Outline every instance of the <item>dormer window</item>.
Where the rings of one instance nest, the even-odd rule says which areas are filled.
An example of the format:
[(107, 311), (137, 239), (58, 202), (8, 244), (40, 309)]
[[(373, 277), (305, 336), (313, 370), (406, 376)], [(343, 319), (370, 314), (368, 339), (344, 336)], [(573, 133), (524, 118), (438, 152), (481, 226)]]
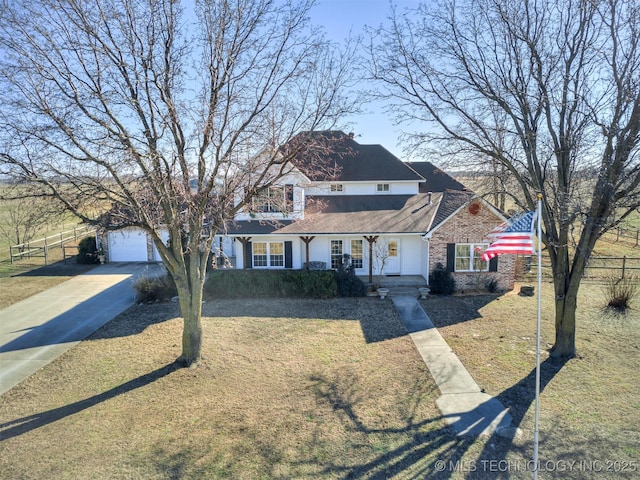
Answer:
[(376, 189), (377, 192), (380, 193), (388, 193), (390, 190), (390, 185), (387, 183), (379, 183), (381, 184), (377, 184)]
[(266, 213), (281, 212), (285, 210), (285, 190), (281, 187), (272, 186), (261, 189), (259, 193), (253, 198), (252, 203), (253, 211), (258, 212)]
[(343, 184), (331, 184), (330, 189), (331, 192), (343, 192)]

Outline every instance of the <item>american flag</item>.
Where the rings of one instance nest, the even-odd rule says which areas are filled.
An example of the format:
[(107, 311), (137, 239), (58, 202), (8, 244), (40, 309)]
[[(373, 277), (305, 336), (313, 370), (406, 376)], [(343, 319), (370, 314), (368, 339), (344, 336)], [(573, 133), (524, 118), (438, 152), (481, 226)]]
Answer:
[(495, 239), (482, 255), (482, 261), (488, 261), (501, 254), (532, 254), (535, 252), (533, 243), (534, 229), (534, 225), (536, 218), (536, 211), (529, 211), (515, 216), (505, 223), (493, 230), (488, 236)]

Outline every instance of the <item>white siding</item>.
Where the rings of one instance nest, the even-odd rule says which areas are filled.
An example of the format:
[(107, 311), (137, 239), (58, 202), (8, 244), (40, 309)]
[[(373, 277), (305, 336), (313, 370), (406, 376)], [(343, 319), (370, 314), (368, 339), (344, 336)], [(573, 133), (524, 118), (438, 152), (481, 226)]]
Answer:
[[(411, 195), (419, 193), (419, 186), (418, 182), (403, 182), (381, 181), (379, 182), (348, 182), (342, 183), (343, 187), (343, 192), (330, 192), (330, 184), (324, 184), (312, 186), (306, 188), (306, 195), (377, 195)], [(389, 184), (389, 191), (382, 193), (377, 192), (377, 184), (384, 183)]]
[[(400, 275), (425, 275), (427, 272), (427, 244), (422, 240), (420, 235), (387, 235), (389, 236), (379, 236), (378, 243), (384, 242), (388, 238), (392, 238), (399, 241), (400, 267)], [(330, 240), (343, 240), (343, 253), (350, 253), (350, 239), (363, 239), (363, 245), (364, 254), (363, 263), (363, 268), (355, 270), (357, 275), (368, 275), (369, 267), (369, 243), (361, 236), (349, 236), (334, 235), (330, 236), (318, 236), (309, 244), (309, 261), (324, 261), (329, 269), (331, 264), (330, 245)], [(378, 274), (379, 270), (375, 256), (375, 244), (374, 247), (374, 266), (373, 273)], [(305, 255), (304, 246), (302, 243), (301, 250), (301, 264), (305, 263)]]
[(401, 260), (401, 275), (425, 275), (427, 272), (427, 266), (428, 256), (427, 243), (423, 241), (421, 235), (414, 236), (406, 236), (400, 237), (401, 241), (401, 248), (400, 252)]

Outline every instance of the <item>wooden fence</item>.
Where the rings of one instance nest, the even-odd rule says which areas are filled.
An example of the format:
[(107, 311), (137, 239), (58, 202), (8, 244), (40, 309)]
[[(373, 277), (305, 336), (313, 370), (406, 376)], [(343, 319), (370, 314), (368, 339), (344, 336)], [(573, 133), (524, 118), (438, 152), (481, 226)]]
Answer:
[(69, 255), (67, 251), (69, 248), (74, 250), (73, 256), (77, 253), (77, 248), (75, 245), (79, 239), (89, 235), (95, 235), (95, 227), (82, 225), (71, 230), (64, 231), (57, 234), (17, 245), (10, 245), (10, 259), (12, 264), (16, 261), (35, 258), (43, 258), (45, 265), (49, 265), (50, 255), (53, 249), (60, 249), (64, 261)]
[(620, 226), (605, 233), (602, 237), (607, 239), (607, 241), (614, 242), (622, 242), (638, 247), (640, 246), (640, 229), (635, 228), (631, 228), (624, 226)]
[[(631, 257), (627, 256), (617, 257), (592, 256), (589, 260), (583, 279), (596, 281), (600, 280), (617, 279), (637, 279), (640, 283), (640, 257)], [(549, 259), (543, 256), (542, 263), (542, 267), (543, 277), (551, 279), (552, 273)], [(537, 271), (537, 257), (531, 257), (530, 267), (525, 267), (525, 276), (535, 275)]]

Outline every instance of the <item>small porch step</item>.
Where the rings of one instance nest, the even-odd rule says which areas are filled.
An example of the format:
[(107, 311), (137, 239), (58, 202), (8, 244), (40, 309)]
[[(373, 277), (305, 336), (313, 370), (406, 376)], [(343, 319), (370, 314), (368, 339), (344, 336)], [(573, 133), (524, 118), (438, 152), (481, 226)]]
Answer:
[(418, 287), (414, 286), (389, 286), (389, 292), (388, 297), (409, 296), (416, 298), (419, 296)]
[[(420, 275), (402, 275), (400, 276), (384, 276), (381, 278), (374, 276), (373, 280), (374, 284), (378, 284), (382, 287), (386, 288), (407, 287), (412, 287), (416, 289), (420, 287), (426, 287), (427, 283), (424, 277)], [(360, 279), (367, 284), (369, 280), (367, 276), (359, 276)]]

